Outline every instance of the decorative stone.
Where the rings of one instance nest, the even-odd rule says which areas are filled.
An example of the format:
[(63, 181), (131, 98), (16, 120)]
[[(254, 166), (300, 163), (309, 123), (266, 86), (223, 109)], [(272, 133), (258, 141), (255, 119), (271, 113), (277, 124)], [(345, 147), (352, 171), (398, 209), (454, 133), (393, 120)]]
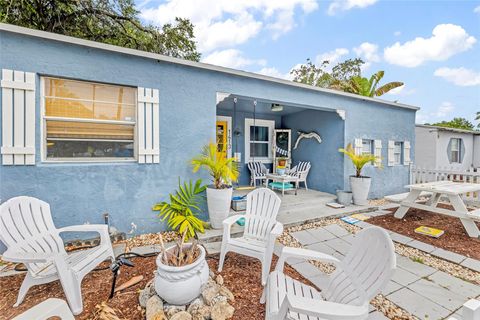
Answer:
[(221, 286), (224, 284), (224, 280), (222, 276), (221, 275), (217, 275), (216, 279), (216, 283)]
[(146, 305), (146, 319), (149, 320), (165, 320), (167, 319), (164, 313), (163, 308), (163, 302), (157, 295), (153, 295), (155, 296), (150, 297), (147, 302)]
[(211, 270), (210, 269), (209, 274), (210, 278), (215, 278), (215, 273)]
[(181, 306), (175, 305), (171, 305), (165, 304), (164, 309), (165, 312), (169, 319), (175, 314), (186, 310), (186, 306), (185, 305)]
[(192, 320), (192, 315), (189, 313), (185, 311), (181, 311), (175, 314), (171, 317), (170, 316), (170, 320)]
[(214, 320), (224, 320), (232, 318), (235, 310), (228, 302), (224, 301), (220, 301), (213, 306), (211, 312), (211, 319)]
[(156, 295), (155, 289), (151, 280), (150, 282), (148, 282), (144, 289), (140, 291), (139, 296), (139, 303), (141, 307), (146, 307), (147, 301), (154, 295)]
[(210, 306), (212, 306), (219, 302), (224, 301), (226, 302), (228, 300), (226, 296), (219, 294), (217, 294), (211, 301)]
[(235, 299), (233, 293), (227, 288), (223, 286), (222, 286), (219, 291), (219, 294), (226, 297), (229, 301), (233, 302)]
[(220, 286), (218, 284), (214, 283), (213, 284), (209, 282), (202, 291), (202, 296), (204, 300), (207, 305), (212, 305), (212, 300), (218, 295), (220, 290)]

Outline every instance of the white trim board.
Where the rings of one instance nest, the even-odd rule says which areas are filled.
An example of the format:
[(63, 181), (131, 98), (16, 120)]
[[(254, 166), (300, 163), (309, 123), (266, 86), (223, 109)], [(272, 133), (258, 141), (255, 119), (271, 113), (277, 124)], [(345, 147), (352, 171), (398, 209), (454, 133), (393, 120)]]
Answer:
[(198, 62), (180, 59), (158, 54), (127, 48), (82, 39), (53, 33), (26, 28), (8, 24), (0, 23), (0, 31), (4, 31), (51, 40), (77, 45), (89, 47), (114, 52), (172, 63), (187, 66), (199, 68), (244, 77), (256, 79), (315, 91), (330, 94), (351, 98), (358, 100), (368, 101), (390, 106), (414, 110), (419, 110), (420, 108), (415, 106), (374, 98), (366, 97), (344, 92), (312, 86), (287, 80), (239, 70), (224, 67)]

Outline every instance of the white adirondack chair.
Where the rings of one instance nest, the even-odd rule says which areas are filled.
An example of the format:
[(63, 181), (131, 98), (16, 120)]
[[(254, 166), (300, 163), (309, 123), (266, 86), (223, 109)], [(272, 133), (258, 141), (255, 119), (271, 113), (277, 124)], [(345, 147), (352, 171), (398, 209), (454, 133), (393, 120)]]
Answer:
[[(268, 281), (263, 293), (261, 302), (266, 304), (266, 319), (271, 320), (296, 319), (322, 320), (331, 319), (367, 319), (369, 310), (369, 302), (374, 297), (386, 286), (396, 267), (396, 260), (393, 243), (385, 230), (377, 227), (371, 227), (357, 233), (357, 240), (343, 260), (339, 260), (332, 256), (316, 251), (298, 248), (284, 247), (276, 268), (269, 276)], [(307, 260), (315, 260), (335, 264), (336, 270), (330, 275), (325, 277), (325, 282), (320, 292), (314, 288), (291, 278), (283, 273), (284, 263), (289, 258), (299, 258)]]
[[(59, 278), (68, 302), (73, 313), (78, 315), (83, 309), (81, 290), (81, 283), (84, 276), (106, 259), (115, 259), (108, 231), (108, 225), (87, 225), (71, 226), (59, 229), (54, 226), (49, 204), (33, 197), (20, 196), (8, 200), (0, 205), (0, 240), (5, 243), (7, 249), (2, 258), (7, 261), (24, 263), (28, 271), (20, 288), (15, 306), (19, 306), (31, 286), (52, 282)], [(62, 232), (96, 232), (100, 234), (101, 241), (99, 245), (93, 248), (66, 253), (63, 242), (59, 235)]]
[[(265, 284), (270, 269), (274, 246), (276, 238), (283, 232), (283, 225), (275, 220), (276, 219), (281, 202), (280, 198), (271, 190), (266, 188), (260, 188), (248, 193), (247, 198), (246, 211), (245, 215), (236, 215), (226, 218), (223, 223), (224, 230), (218, 272), (222, 271), (226, 253), (230, 251), (259, 259), (262, 264), (262, 285)], [(236, 238), (231, 238), (230, 233), (230, 228), (241, 217), (245, 218), (245, 226), (243, 236)]]
[(49, 298), (21, 314), (13, 318), (12, 320), (46, 320), (59, 317), (62, 320), (75, 320), (75, 319), (68, 306), (66, 302), (63, 300), (55, 298)]
[(249, 169), (251, 177), (251, 185), (256, 187), (257, 181), (258, 179), (262, 185), (262, 181), (266, 180), (266, 174), (270, 172), (269, 171), (263, 163), (256, 161), (258, 162), (250, 162), (246, 165)]

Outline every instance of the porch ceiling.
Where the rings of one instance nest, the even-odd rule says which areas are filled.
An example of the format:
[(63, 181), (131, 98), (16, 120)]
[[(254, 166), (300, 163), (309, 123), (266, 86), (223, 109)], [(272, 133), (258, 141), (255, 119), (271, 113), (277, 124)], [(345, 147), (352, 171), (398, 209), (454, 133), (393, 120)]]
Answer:
[[(236, 110), (239, 112), (253, 113), (254, 109), (253, 101), (257, 101), (257, 105), (255, 107), (255, 113), (260, 114), (273, 114), (281, 116), (284, 116), (300, 112), (308, 109), (331, 112), (336, 112), (336, 108), (323, 108), (312, 106), (297, 104), (289, 102), (284, 102), (280, 100), (275, 101), (266, 99), (261, 99), (253, 97), (248, 97), (240, 95), (217, 93), (217, 108), (220, 110), (233, 110), (234, 98), (237, 98)], [(271, 106), (273, 103), (283, 105), (283, 111), (272, 111)]]

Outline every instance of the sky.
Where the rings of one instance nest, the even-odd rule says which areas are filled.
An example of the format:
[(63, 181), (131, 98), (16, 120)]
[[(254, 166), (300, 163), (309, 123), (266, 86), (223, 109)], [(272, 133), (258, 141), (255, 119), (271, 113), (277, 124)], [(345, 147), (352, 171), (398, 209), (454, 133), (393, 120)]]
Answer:
[(369, 76), (379, 70), (385, 70), (384, 82), (400, 81), (406, 84), (380, 98), (418, 106), (422, 109), (417, 114), (417, 123), (433, 123), (461, 116), (476, 124), (475, 115), (480, 109), (480, 0), (433, 1), (347, 0), (136, 0), (136, 5), (144, 22), (161, 26), (166, 23), (173, 22), (176, 16), (190, 19), (194, 25), (197, 46), (202, 55), (200, 61), (291, 80), (290, 70), (310, 58), (314, 63), (328, 60), (333, 63), (356, 57), (362, 58), (366, 63), (362, 71), (363, 76)]

